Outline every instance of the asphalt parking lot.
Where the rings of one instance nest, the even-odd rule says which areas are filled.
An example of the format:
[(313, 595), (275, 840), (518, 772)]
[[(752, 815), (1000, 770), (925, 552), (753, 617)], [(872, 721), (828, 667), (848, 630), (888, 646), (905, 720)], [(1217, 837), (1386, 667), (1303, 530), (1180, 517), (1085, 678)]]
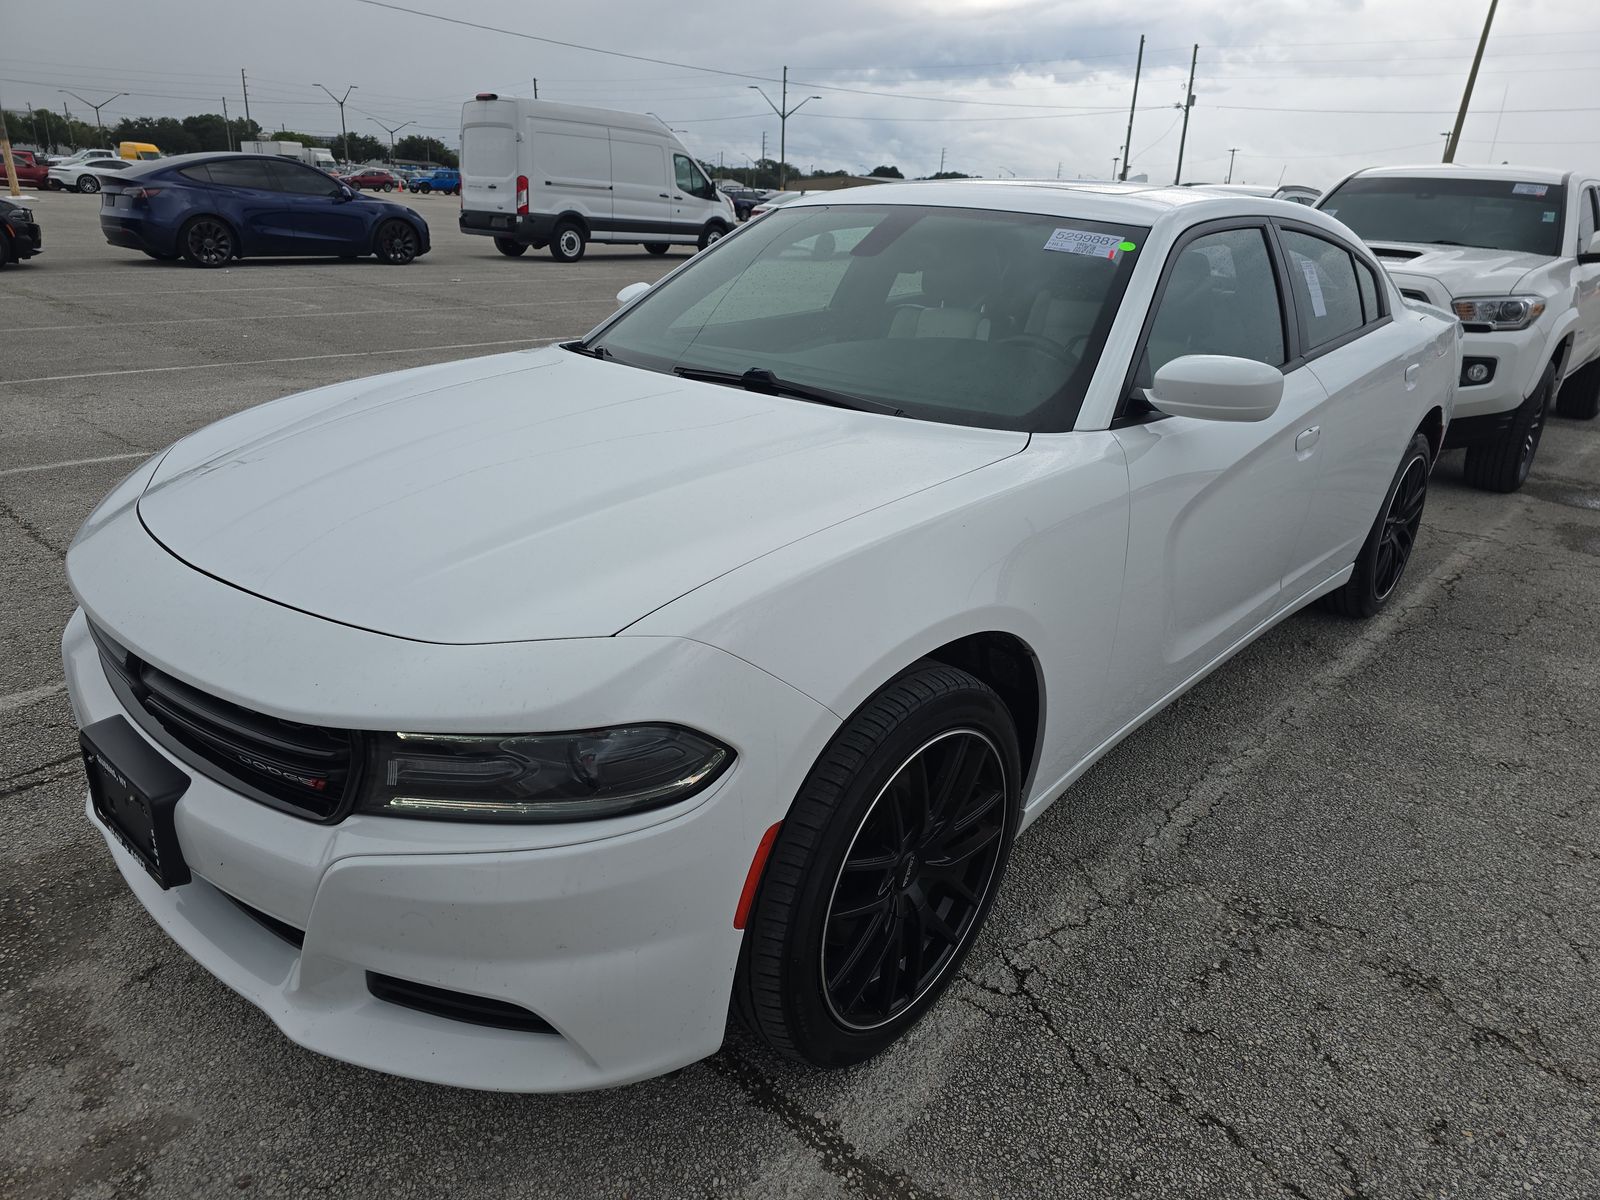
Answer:
[(45, 230), (47, 254), (0, 277), (0, 786), (0, 1194), (8, 1198), (253, 1196), (434, 1197), (1595, 1197), (1600, 1186), (1600, 423), (1551, 425), (1528, 487), (1512, 498), (1466, 490), (1457, 453), (1439, 465), (1421, 539), (1397, 605), (1367, 625), (1310, 613), (1288, 620), (1135, 735), (1083, 779), (1020, 842), (989, 927), (936, 1012), (879, 1061), (826, 1075), (779, 1060), (737, 1033), (714, 1059), (628, 1089), (570, 1097), (476, 1094), (385, 1077), (302, 1052), (168, 941), (131, 897), (82, 811), (82, 775), (56, 647), (72, 606), (61, 565), (68, 542), (95, 502), (142, 458), (199, 425), (259, 401), (343, 379), (576, 336), (613, 309), (616, 289), (683, 261), (599, 248), (573, 266), (536, 252), (512, 261), (456, 231), (453, 197), (409, 198), (431, 220), (435, 250), (415, 265), (252, 262), (208, 273), (105, 246), (93, 196), (28, 194)]

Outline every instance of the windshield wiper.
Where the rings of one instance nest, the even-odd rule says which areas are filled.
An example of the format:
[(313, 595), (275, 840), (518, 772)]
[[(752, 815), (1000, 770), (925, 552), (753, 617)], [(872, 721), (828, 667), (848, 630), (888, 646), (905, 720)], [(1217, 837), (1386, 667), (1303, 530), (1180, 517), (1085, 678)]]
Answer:
[(760, 394), (780, 395), (841, 408), (897, 416), (903, 416), (905, 411), (893, 405), (824, 388), (783, 380), (766, 368), (752, 368), (739, 372), (690, 367), (678, 367), (672, 372), (681, 378), (741, 387)]
[(573, 341), (560, 344), (562, 348), (579, 354), (597, 359), (611, 359), (616, 362), (615, 356), (603, 346), (597, 345), (587, 345), (581, 341)]

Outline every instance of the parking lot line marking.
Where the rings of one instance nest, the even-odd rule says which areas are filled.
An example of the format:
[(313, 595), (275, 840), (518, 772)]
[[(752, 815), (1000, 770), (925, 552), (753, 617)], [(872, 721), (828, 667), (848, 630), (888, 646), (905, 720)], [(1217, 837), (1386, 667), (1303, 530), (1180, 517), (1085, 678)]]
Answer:
[(148, 451), (137, 451), (106, 456), (87, 458), (4, 469), (0, 469), (0, 478), (79, 466), (95, 465), (148, 457), (152, 452)]
[[(382, 309), (331, 311), (324, 310), (282, 314), (233, 314), (229, 316), (177, 318), (118, 321), (119, 326), (163, 326), (192, 323), (251, 322), (304, 319), (309, 320), (358, 316), (435, 315), (441, 310), (436, 306), (407, 309)], [(523, 301), (511, 301), (485, 305), (460, 305), (450, 308), (450, 312), (528, 307), (569, 306), (571, 298)], [(105, 321), (84, 324), (20, 327), (8, 327), (9, 333), (71, 331), (104, 328)]]
[(496, 341), (415, 347), (237, 361), (227, 361), (175, 366), (113, 370), (0, 381), (2, 386), (132, 375), (203, 370), (223, 370), (239, 366), (272, 365), (360, 357), (386, 357), (403, 354), (428, 353), (438, 351), (506, 346), (535, 347), (569, 340), (578, 335), (567, 335), (562, 337), (539, 339), (511, 339)]
[(0, 714), (16, 711), (65, 692), (65, 681), (40, 686), (0, 697)]

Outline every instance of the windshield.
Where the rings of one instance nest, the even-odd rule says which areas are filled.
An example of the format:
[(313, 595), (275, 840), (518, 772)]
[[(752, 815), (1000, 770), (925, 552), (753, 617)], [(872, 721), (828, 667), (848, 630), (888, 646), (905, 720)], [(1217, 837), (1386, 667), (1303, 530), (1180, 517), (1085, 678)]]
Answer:
[(1347, 181), (1327, 197), (1320, 208), (1352, 228), (1364, 241), (1459, 245), (1556, 257), (1561, 253), (1565, 185), (1516, 181), (1511, 179), (1489, 180), (1387, 177), (1359, 177)]
[(624, 363), (661, 371), (770, 372), (774, 380), (857, 397), (914, 417), (985, 427), (1035, 431), (1070, 430), (1146, 234), (1142, 227), (1018, 213), (922, 206), (850, 204), (783, 208), (743, 230), (645, 295), (588, 344)]

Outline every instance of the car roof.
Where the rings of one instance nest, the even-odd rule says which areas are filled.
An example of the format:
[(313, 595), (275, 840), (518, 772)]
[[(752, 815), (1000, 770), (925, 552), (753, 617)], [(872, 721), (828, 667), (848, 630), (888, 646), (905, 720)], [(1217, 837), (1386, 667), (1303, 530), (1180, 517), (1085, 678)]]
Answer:
[(207, 151), (168, 156), (162, 158), (139, 161), (129, 174), (135, 171), (141, 175), (151, 171), (184, 166), (207, 161), (242, 159), (251, 159), (263, 161), (298, 161), (287, 156), (226, 151)]
[(1571, 172), (1545, 167), (1529, 167), (1505, 164), (1497, 165), (1444, 164), (1434, 163), (1409, 166), (1394, 166), (1369, 168), (1356, 172), (1353, 177), (1391, 177), (1454, 178), (1477, 180), (1505, 180), (1544, 183), (1564, 183)]
[[(1314, 210), (1284, 200), (1210, 191), (1197, 187), (1090, 181), (966, 180), (962, 181), (911, 181), (809, 194), (789, 207), (825, 204), (902, 204), (973, 208), (1148, 225), (1175, 214), (1185, 213), (1185, 221), (1237, 215), (1284, 215), (1292, 209), (1294, 218), (1305, 221)], [(1332, 228), (1338, 223), (1323, 217)]]

